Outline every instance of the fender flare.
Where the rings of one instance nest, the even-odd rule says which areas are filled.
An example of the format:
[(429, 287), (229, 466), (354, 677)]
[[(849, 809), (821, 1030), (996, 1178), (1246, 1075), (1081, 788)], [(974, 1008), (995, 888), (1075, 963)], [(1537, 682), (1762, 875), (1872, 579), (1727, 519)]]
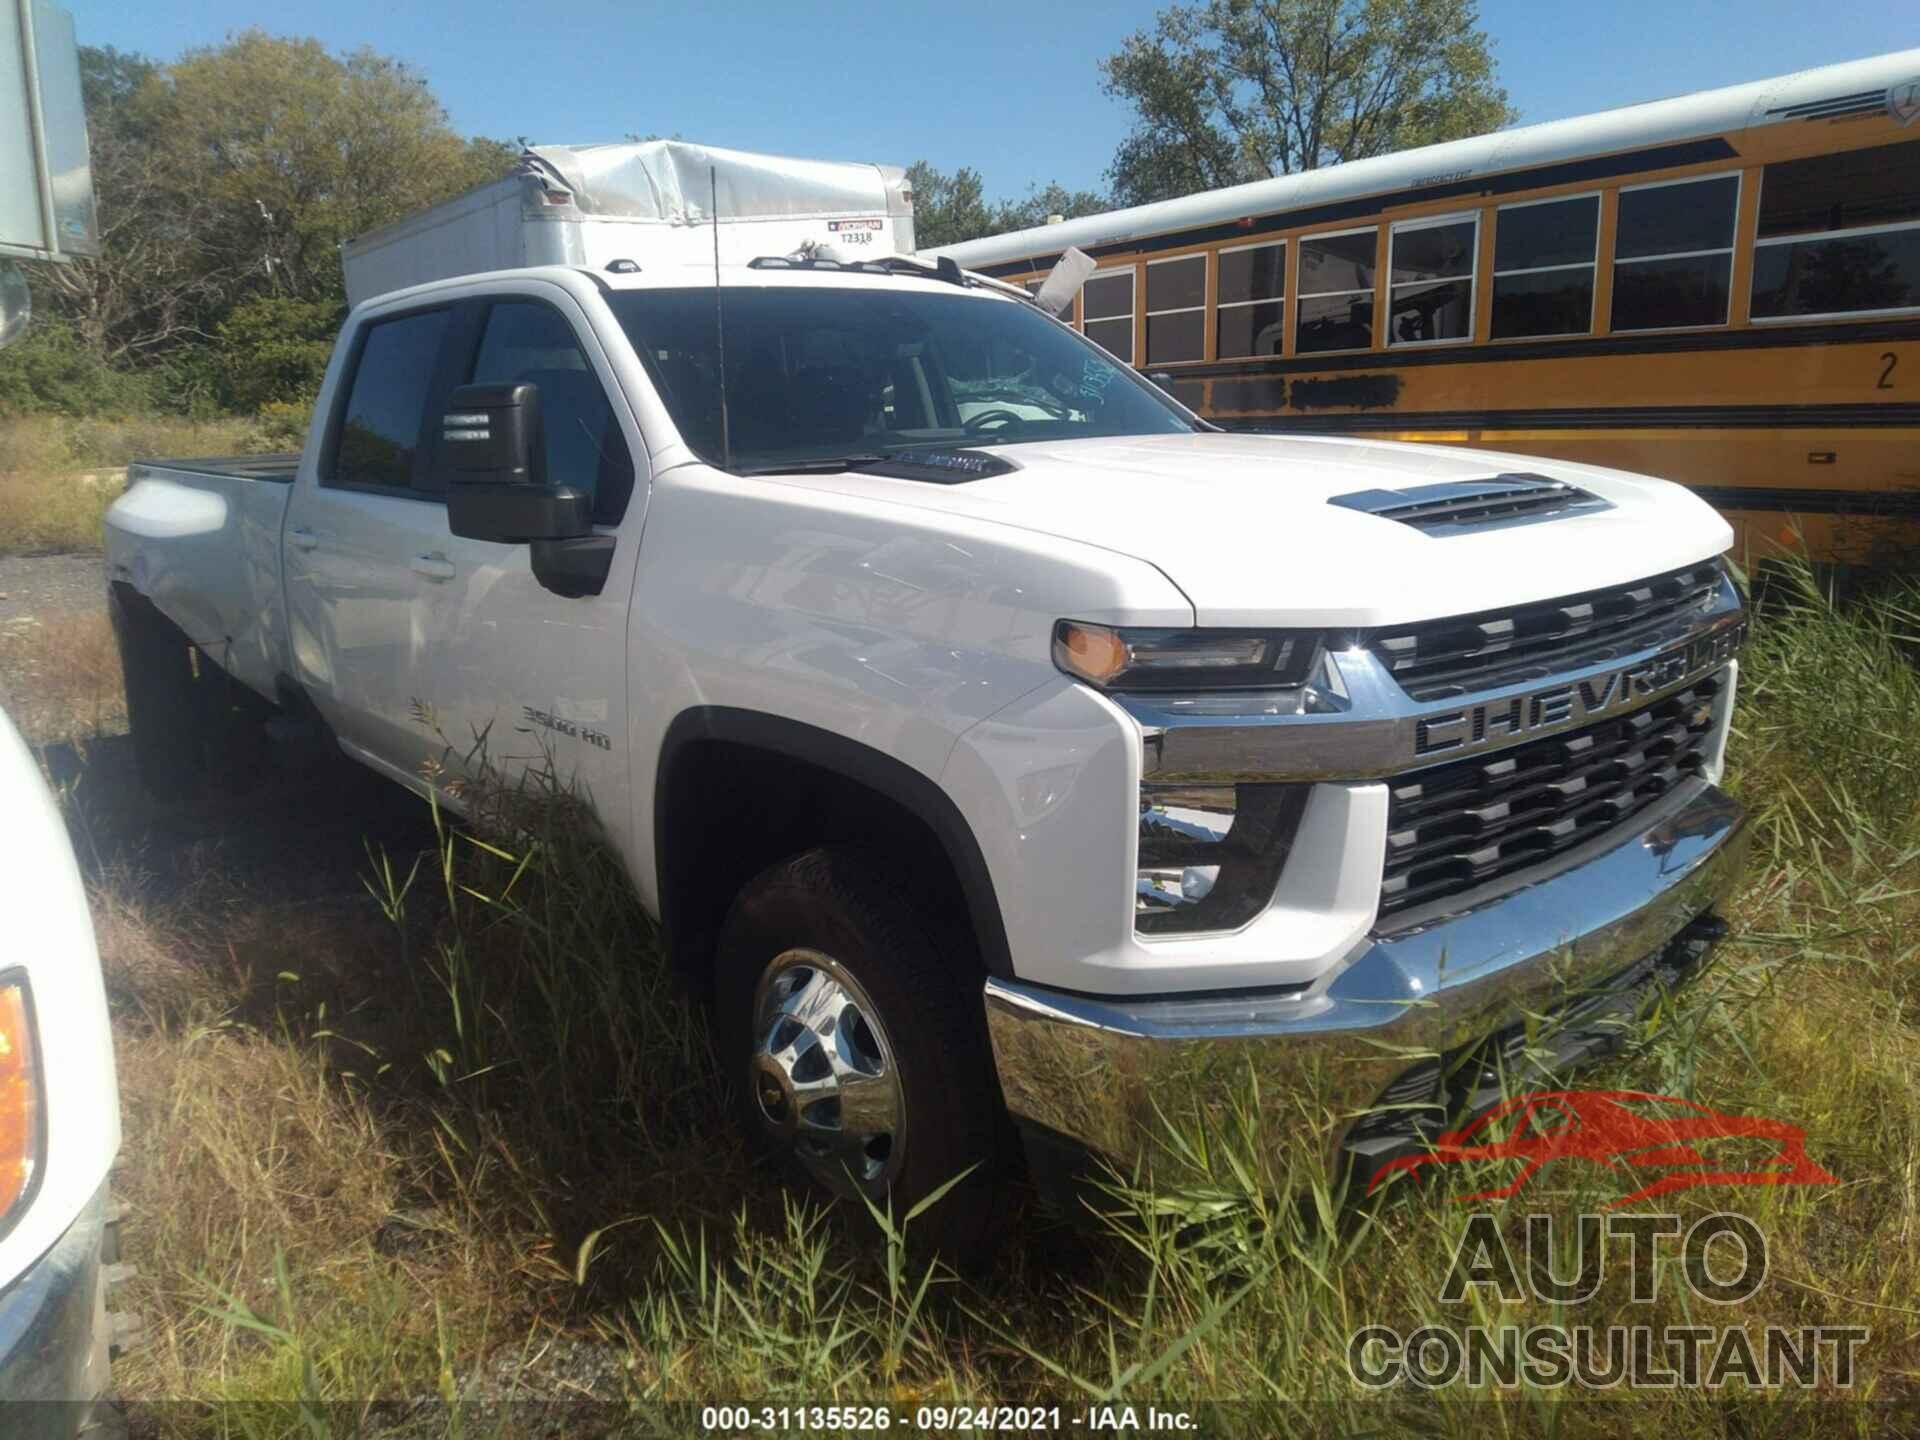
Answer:
[(654, 787), (655, 864), (663, 932), (674, 934), (673, 889), (669, 882), (668, 781), (683, 750), (702, 741), (720, 741), (788, 757), (853, 782), (887, 799), (928, 826), (959, 880), (985, 969), (995, 977), (1011, 979), (1014, 975), (1005, 924), (983, 851), (957, 805), (935, 781), (901, 761), (859, 741), (789, 718), (728, 706), (694, 706), (677, 714), (663, 737)]

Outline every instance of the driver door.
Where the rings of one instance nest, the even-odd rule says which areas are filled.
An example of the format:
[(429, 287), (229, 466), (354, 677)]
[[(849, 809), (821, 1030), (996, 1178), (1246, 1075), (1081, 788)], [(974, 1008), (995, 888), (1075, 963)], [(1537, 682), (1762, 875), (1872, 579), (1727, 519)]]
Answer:
[(445, 570), (429, 617), (433, 721), (439, 745), (439, 764), (451, 779), (472, 780), (487, 763), (508, 784), (550, 760), (556, 780), (582, 788), (606, 824), (617, 828), (630, 812), (626, 797), (627, 621), (642, 526), (632, 505), (644, 505), (644, 485), (636, 486), (635, 455), (645, 455), (609, 367), (577, 306), (561, 292), (501, 294), (473, 303), (467, 314), (468, 358), (454, 384), (528, 381), (539, 388), (548, 479), (593, 493), (595, 528), (619, 535), (611, 571), (600, 595), (568, 598), (547, 590), (532, 573), (529, 546), (453, 537), (440, 513)]

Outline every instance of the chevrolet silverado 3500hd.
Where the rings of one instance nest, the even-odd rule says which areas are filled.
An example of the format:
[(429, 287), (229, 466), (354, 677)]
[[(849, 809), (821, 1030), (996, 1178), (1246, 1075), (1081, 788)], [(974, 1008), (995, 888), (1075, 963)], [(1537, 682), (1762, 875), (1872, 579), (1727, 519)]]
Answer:
[(230, 684), (319, 723), (348, 755), (416, 790), (458, 776), (461, 757), (416, 717), (428, 705), (446, 737), (490, 733), (496, 765), (546, 750), (584, 786), (679, 968), (707, 988), (742, 1118), (829, 1188), (911, 1200), (974, 1167), (930, 1219), (949, 1248), (976, 1246), (1017, 1134), (1037, 1174), (1079, 1155), (1153, 1161), (1163, 1113), (1206, 1115), (1257, 1076), (1261, 1098), (1316, 1160), (1368, 1173), (1513, 1075), (1572, 1065), (1612, 1045), (1619, 1021), (1702, 961), (1745, 852), (1743, 812), (1719, 788), (1744, 622), (1743, 601), (1720, 561), (1729, 527), (1677, 485), (1596, 468), (1424, 446), (1220, 433), (1025, 299), (950, 265), (796, 259), (712, 268), (535, 268), (446, 279), (364, 301), (347, 319), (297, 458), (142, 463), (108, 518), (108, 574), (137, 749), (150, 784), (177, 792), (221, 763), (195, 687)]

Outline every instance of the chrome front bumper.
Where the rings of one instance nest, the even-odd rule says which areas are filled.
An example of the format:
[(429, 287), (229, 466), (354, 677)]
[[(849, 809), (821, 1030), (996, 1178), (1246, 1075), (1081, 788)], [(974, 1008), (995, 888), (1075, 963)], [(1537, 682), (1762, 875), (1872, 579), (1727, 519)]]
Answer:
[(98, 1192), (55, 1245), (0, 1294), (0, 1399), (7, 1413), (5, 1433), (12, 1440), (69, 1440), (83, 1429), (107, 1381), (102, 1249), (106, 1220), (105, 1190)]
[(1546, 1072), (1592, 1057), (1593, 1048), (1554, 1042), (1575, 1015), (1588, 1030), (1597, 1011), (1609, 1011), (1617, 1029), (1621, 999), (1637, 1010), (1653, 978), (1671, 978), (1692, 967), (1657, 963), (1668, 950), (1706, 942), (1675, 941), (1732, 895), (1744, 866), (1749, 840), (1743, 808), (1715, 787), (1695, 779), (1643, 814), (1631, 837), (1604, 836), (1521, 887), (1488, 897), (1461, 896), (1453, 913), (1407, 929), (1377, 932), (1326, 978), (1295, 990), (1249, 995), (1097, 999), (999, 979), (986, 983), (986, 1010), (1003, 1095), (1035, 1156), (1090, 1150), (1126, 1170), (1186, 1164), (1171, 1131), (1211, 1136), (1236, 1107), (1257, 1106), (1284, 1153), (1267, 1153), (1262, 1162), (1298, 1177), (1300, 1163), (1339, 1167), (1370, 1145), (1377, 1161), (1383, 1144), (1359, 1123), (1409, 1098), (1408, 1078), (1431, 1075), (1450, 1085), (1462, 1069), (1485, 1069), (1488, 1042)]

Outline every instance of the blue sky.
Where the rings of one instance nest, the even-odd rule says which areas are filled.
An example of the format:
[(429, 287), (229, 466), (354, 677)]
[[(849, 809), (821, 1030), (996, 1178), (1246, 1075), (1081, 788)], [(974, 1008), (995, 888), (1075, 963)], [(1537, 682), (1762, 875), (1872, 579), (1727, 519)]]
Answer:
[[(536, 4), (480, 0), (294, 0), (278, 10), (242, 0), (172, 0), (131, 6), (123, 0), (67, 0), (81, 40), (167, 59), (256, 23), (275, 33), (312, 35), (335, 49), (369, 45), (421, 68), (460, 131), (559, 144), (615, 139), (629, 133), (674, 133), (715, 144), (816, 157), (906, 164), (922, 157), (945, 169), (974, 164), (992, 194), (1012, 196), (1053, 178), (1075, 188), (1096, 187), (1129, 120), (1122, 106), (1100, 94), (1096, 62), (1161, 7), (1138, 0), (942, 3), (670, 5), (589, 0)], [(1482, 22), (1494, 38), (1502, 81), (1527, 121), (1545, 120), (1920, 45), (1920, 15), (1910, 4), (1768, 0), (1707, 4), (1670, 0), (1619, 0), (1565, 7), (1521, 0), (1482, 0)]]

